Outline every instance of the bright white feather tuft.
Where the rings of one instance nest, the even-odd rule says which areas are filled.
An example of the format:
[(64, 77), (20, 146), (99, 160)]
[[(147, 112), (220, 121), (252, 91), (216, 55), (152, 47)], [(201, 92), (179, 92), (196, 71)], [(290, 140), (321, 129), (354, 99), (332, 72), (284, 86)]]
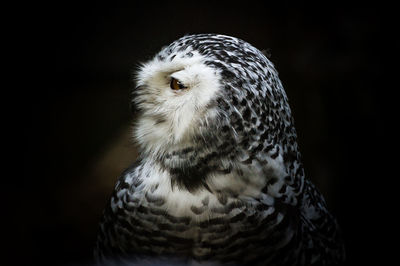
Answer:
[[(184, 147), (191, 142), (191, 137), (196, 134), (200, 120), (207, 120), (215, 117), (218, 113), (213, 109), (206, 108), (208, 104), (217, 97), (221, 86), (219, 73), (212, 68), (203, 63), (204, 59), (201, 55), (194, 53), (192, 57), (184, 57), (184, 53), (179, 53), (171, 60), (161, 61), (156, 58), (142, 66), (136, 77), (136, 84), (141, 88), (135, 100), (137, 105), (143, 112), (137, 123), (134, 133), (135, 138), (143, 150), (148, 154), (157, 154), (168, 151), (170, 147)], [(175, 91), (170, 88), (171, 78), (175, 78), (185, 85), (187, 89)]]

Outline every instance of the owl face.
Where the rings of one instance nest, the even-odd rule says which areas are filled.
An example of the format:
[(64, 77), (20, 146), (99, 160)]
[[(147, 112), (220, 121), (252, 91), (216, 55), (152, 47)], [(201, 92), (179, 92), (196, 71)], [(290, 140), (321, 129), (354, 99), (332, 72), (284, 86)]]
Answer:
[(163, 154), (190, 146), (196, 138), (201, 138), (202, 134), (209, 134), (208, 129), (212, 121), (215, 122), (218, 118), (218, 107), (215, 101), (219, 96), (222, 88), (219, 70), (205, 64), (205, 57), (192, 49), (188, 51), (175, 52), (167, 57), (157, 56), (150, 61), (142, 65), (136, 77), (137, 83), (134, 101), (139, 111), (139, 120), (135, 129), (135, 136), (143, 151), (154, 154)]

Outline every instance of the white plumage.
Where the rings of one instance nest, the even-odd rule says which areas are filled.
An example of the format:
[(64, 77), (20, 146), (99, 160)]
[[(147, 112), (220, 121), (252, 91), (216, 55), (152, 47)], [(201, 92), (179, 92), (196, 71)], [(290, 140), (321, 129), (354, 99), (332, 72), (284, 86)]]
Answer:
[(344, 260), (344, 251), (336, 221), (328, 211), (322, 196), (305, 177), (296, 140), (296, 134), (287, 97), (272, 63), (258, 50), (244, 41), (228, 36), (209, 34), (184, 36), (165, 48), (150, 61), (142, 65), (136, 76), (137, 87), (133, 92), (133, 105), (138, 115), (134, 132), (139, 147), (140, 155), (138, 161), (122, 175), (116, 186), (101, 223), (96, 252), (98, 261), (105, 263), (119, 261), (137, 262), (150, 257), (169, 258), (185, 261), (228, 263), (243, 265), (335, 265)]

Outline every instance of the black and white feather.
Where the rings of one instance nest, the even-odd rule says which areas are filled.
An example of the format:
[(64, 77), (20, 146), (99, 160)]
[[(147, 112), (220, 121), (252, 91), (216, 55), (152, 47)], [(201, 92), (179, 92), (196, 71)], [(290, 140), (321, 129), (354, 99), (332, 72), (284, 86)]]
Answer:
[(134, 135), (139, 147), (140, 156), (136, 163), (122, 175), (118, 182), (102, 219), (95, 253), (99, 263), (127, 263), (149, 259), (174, 259), (184, 263), (192, 261), (203, 263), (250, 265), (336, 265), (344, 261), (344, 250), (335, 218), (328, 211), (323, 197), (305, 176), (296, 139), (296, 133), (287, 97), (274, 66), (259, 50), (239, 39), (222, 35), (200, 34), (183, 37), (164, 48), (151, 60), (141, 66), (136, 76), (137, 87), (133, 92), (133, 104), (138, 117), (134, 130)]

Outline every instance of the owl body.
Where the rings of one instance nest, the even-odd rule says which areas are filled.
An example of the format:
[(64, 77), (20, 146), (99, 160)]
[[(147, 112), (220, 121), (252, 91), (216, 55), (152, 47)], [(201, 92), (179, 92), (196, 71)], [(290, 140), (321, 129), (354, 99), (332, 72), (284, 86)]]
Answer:
[(142, 65), (136, 77), (137, 86), (132, 95), (133, 107), (138, 117), (134, 133), (140, 152), (138, 161), (120, 177), (101, 222), (96, 251), (98, 262), (122, 261), (130, 263), (146, 258), (172, 258), (184, 261), (211, 262), (216, 264), (255, 265), (337, 265), (344, 259), (344, 252), (336, 221), (328, 211), (323, 197), (305, 177), (296, 140), (296, 134), (287, 97), (273, 65), (261, 52), (246, 42), (233, 37), (211, 34), (187, 35), (164, 48), (150, 61)]

